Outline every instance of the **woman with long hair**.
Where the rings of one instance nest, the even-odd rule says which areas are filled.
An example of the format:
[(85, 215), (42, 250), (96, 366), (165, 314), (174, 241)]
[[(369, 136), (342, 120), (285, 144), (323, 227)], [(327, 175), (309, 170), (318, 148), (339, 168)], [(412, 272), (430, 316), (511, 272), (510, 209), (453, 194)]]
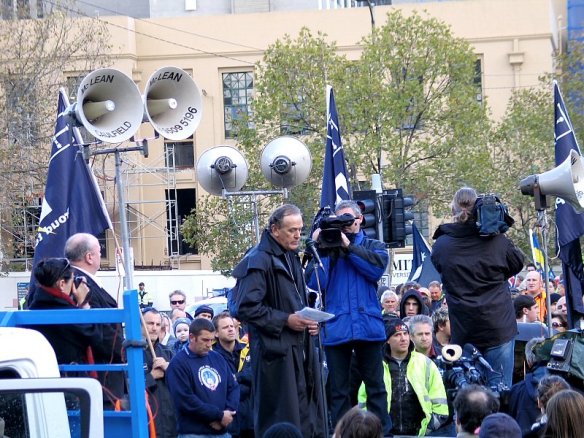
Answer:
[(548, 402), (546, 409), (547, 423), (544, 434), (545, 438), (580, 438), (584, 436), (584, 425), (582, 422), (582, 414), (584, 411), (584, 396), (578, 392), (570, 389), (561, 391), (552, 396)]

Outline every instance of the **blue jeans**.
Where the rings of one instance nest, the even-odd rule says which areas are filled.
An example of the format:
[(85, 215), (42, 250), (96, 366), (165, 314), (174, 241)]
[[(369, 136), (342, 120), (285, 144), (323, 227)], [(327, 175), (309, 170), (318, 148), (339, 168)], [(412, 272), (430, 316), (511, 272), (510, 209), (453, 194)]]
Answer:
[(487, 371), (488, 377), (488, 385), (492, 387), (503, 383), (510, 389), (512, 385), (512, 381), (514, 365), (514, 348), (515, 340), (513, 339), (505, 343), (497, 346), (481, 349), (481, 352), (486, 361), (490, 364), (494, 371), (494, 372)]

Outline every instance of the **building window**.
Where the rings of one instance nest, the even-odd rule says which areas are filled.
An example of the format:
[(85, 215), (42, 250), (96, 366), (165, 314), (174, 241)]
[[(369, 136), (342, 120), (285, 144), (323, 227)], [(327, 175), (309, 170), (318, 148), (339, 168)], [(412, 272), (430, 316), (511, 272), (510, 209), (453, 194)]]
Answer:
[(251, 116), (251, 100), (253, 93), (253, 72), (237, 72), (235, 73), (223, 73), (223, 80), (224, 114), (224, 124), (225, 138), (234, 138), (236, 135), (236, 121)]
[(476, 88), (476, 98), (478, 102), (483, 102), (483, 95), (482, 72), (482, 60), (483, 59), (479, 58), (475, 60), (475, 73), (474, 77), (473, 82)]
[(181, 230), (181, 226), (185, 219), (196, 206), (196, 189), (184, 189), (166, 190), (167, 212), (167, 230), (169, 254), (171, 256), (191, 254), (198, 254), (197, 248), (189, 246), (184, 240), (183, 234)]
[(194, 168), (194, 147), (191, 135), (190, 140), (175, 142), (165, 142), (165, 166), (173, 168)]

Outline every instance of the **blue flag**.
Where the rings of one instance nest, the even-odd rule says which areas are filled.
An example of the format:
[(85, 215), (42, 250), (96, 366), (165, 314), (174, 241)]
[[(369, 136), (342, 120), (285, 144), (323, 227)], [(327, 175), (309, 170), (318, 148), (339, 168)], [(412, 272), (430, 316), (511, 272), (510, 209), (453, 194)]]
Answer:
[(412, 266), (408, 281), (415, 281), (424, 287), (428, 287), (428, 284), (433, 281), (437, 281), (441, 282), (440, 274), (437, 272), (431, 260), (431, 248), (419, 231), (414, 223), (412, 225), (413, 249), (413, 255)]
[(66, 113), (68, 105), (68, 100), (64, 90), (60, 90), (57, 113), (57, 118), (48, 169), (47, 181), (36, 239), (34, 259), (34, 265), (46, 257), (63, 257), (65, 242), (73, 234), (83, 232), (98, 236), (112, 226), (97, 185), (89, 167), (83, 158), (79, 146), (81, 142)]
[[(584, 315), (584, 308), (582, 302), (582, 296), (584, 288), (584, 269), (579, 239), (584, 233), (584, 215), (576, 213), (573, 207), (560, 198), (556, 198), (556, 222), (559, 253), (559, 257), (562, 261), (562, 266), (564, 278), (569, 323), (570, 327), (574, 327), (575, 322)], [(572, 149), (581, 154), (575, 137), (570, 119), (557, 83), (554, 80), (555, 133), (555, 160), (556, 166), (562, 163), (567, 157)]]
[(332, 210), (339, 201), (351, 199), (351, 191), (341, 139), (338, 117), (332, 86), (327, 86), (327, 137), (325, 151), (324, 167), (320, 207), (330, 207)]

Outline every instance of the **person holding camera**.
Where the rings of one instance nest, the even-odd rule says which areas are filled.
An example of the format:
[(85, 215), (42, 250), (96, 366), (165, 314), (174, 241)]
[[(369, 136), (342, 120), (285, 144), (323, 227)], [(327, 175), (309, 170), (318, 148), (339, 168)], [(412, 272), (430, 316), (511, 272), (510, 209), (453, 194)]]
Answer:
[[(38, 263), (34, 269), (34, 277), (38, 286), (34, 298), (29, 307), (32, 310), (44, 310), (90, 308), (86, 299), (89, 291), (84, 277), (74, 285), (74, 271), (68, 259), (64, 258), (49, 258)], [(105, 353), (101, 326), (97, 324), (76, 324), (72, 325), (50, 324), (31, 327), (43, 334), (54, 349), (59, 364), (82, 363), (90, 363), (93, 353)]]
[[(333, 427), (351, 407), (350, 386), (349, 386), (352, 355), (355, 354), (358, 369), (367, 390), (367, 408), (381, 419), (384, 435), (388, 435), (391, 428), (391, 420), (388, 414), (387, 397), (383, 377), (382, 346), (385, 340), (385, 333), (380, 301), (377, 296), (378, 282), (385, 271), (390, 260), (384, 243), (366, 237), (360, 226), (363, 219), (359, 206), (354, 201), (341, 201), (335, 208), (336, 219), (331, 221), (342, 225), (338, 233), (318, 227), (311, 236), (316, 242), (323, 266), (316, 269), (316, 263), (309, 264), (306, 272), (309, 287), (317, 289), (317, 275), (322, 289), (324, 300), (324, 309), (336, 316), (325, 323), (322, 332), (329, 373), (330, 390), (331, 394), (330, 407)], [(334, 237), (335, 233), (338, 237), (336, 243)]]
[(440, 225), (434, 234), (435, 242), (432, 251), (432, 262), (441, 276), (447, 299), (451, 329), (451, 342), (462, 346), (469, 343), (476, 347), (493, 369), (489, 375), (489, 383), (491, 387), (504, 383), (507, 387), (511, 387), (514, 361), (514, 338), (517, 332), (517, 326), (508, 280), (522, 270), (524, 261), (524, 254), (511, 240), (501, 233), (486, 237), (481, 236), (477, 227), (475, 208), (477, 194), (473, 188), (463, 187), (457, 191), (452, 202), (453, 223)]

